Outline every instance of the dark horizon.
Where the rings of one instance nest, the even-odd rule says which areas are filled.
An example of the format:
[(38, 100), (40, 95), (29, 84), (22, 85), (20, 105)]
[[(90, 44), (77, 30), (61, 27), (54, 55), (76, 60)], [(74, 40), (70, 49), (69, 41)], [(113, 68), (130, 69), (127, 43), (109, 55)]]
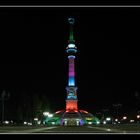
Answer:
[[(137, 109), (135, 110), (140, 110), (139, 97), (140, 88), (139, 87), (140, 83), (139, 78), (140, 78), (139, 69), (139, 53), (138, 49), (139, 43), (139, 21), (140, 11), (136, 8), (58, 8), (10, 8), (4, 9), (0, 8), (1, 23), (3, 28), (2, 35), (3, 33), (2, 39), (3, 49), (6, 45), (12, 47), (6, 51), (4, 55), (9, 56), (9, 60), (5, 63), (1, 64), (0, 79), (0, 95), (4, 89), (11, 94), (10, 98), (6, 101), (12, 104), (21, 98), (22, 92), (32, 96), (36, 94), (45, 96), (50, 103), (51, 108), (54, 112), (60, 109), (65, 109), (66, 92), (65, 87), (67, 86), (68, 74), (68, 64), (67, 55), (65, 51), (68, 43), (69, 30), (68, 17), (71, 16), (75, 18), (74, 35), (78, 52), (76, 55), (76, 82), (79, 108), (84, 109), (92, 113), (99, 112), (105, 108), (113, 109), (112, 105), (116, 103), (122, 103), (122, 112)], [(8, 22), (9, 26), (4, 25)], [(14, 55), (16, 59), (12, 60)]]

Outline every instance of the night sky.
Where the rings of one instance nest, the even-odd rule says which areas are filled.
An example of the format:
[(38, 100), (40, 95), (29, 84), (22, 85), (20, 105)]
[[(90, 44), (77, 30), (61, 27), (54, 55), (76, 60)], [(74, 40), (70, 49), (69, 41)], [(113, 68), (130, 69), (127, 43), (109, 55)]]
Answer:
[(68, 74), (68, 64), (67, 55), (64, 49), (67, 47), (69, 34), (69, 25), (67, 19), (70, 16), (75, 18), (74, 34), (78, 51), (76, 55), (76, 80), (79, 108), (92, 112), (97, 112), (105, 108), (112, 108), (112, 104), (119, 103), (123, 104), (122, 109), (127, 110), (140, 109), (139, 96), (135, 97), (136, 93), (140, 94), (140, 69), (139, 67), (140, 61), (139, 57), (140, 37), (139, 33), (140, 29), (140, 8), (97, 8), (92, 8), (0, 8), (1, 36), (1, 49), (0, 54), (3, 56), (1, 60), (0, 69), (0, 94), (4, 90), (10, 93), (9, 103), (13, 101), (17, 101), (22, 92), (26, 92), (30, 95), (36, 93), (39, 95), (44, 94), (51, 103), (51, 106), (54, 111), (65, 108), (66, 91), (65, 88), (67, 86)]

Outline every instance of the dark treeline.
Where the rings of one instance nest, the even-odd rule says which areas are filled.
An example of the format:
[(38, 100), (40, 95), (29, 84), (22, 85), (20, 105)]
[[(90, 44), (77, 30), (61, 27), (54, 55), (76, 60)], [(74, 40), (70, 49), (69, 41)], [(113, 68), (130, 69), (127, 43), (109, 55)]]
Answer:
[[(23, 92), (19, 92), (19, 94), (12, 94), (11, 92), (9, 97), (5, 97), (7, 96), (7, 92), (4, 99), (4, 120), (8, 120), (9, 121), (11, 120), (18, 123), (23, 123), (21, 122), (26, 121), (30, 122), (33, 121), (34, 118), (39, 118), (40, 120), (43, 116), (43, 112), (46, 111), (51, 111), (49, 99), (47, 98), (45, 94), (34, 93), (34, 94), (27, 92)], [(0, 106), (0, 120), (2, 120), (2, 108), (3, 106), (2, 101), (2, 97), (1, 95)]]

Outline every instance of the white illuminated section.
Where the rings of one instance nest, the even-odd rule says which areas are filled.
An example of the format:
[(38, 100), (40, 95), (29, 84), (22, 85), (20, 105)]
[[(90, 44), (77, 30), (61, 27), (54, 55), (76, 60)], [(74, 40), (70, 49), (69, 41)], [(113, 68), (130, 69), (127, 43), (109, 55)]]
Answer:
[(106, 118), (107, 121), (110, 121), (112, 119), (110, 118)]
[(41, 124), (41, 121), (38, 121), (37, 124)]
[(9, 124), (9, 121), (5, 121), (5, 124)]
[(38, 121), (38, 118), (34, 118), (34, 121)]
[(123, 120), (126, 120), (128, 118), (125, 116), (124, 115)]
[(115, 119), (116, 123), (118, 120), (119, 119)]
[(75, 44), (68, 44), (68, 48), (75, 48)]
[(27, 122), (24, 122), (24, 124), (27, 124)]
[(28, 125), (32, 125), (32, 123), (28, 123)]
[(88, 124), (92, 124), (92, 122), (88, 122)]
[(48, 114), (49, 119), (50, 118), (53, 117), (53, 114)]
[(43, 112), (44, 117), (45, 116), (48, 116), (49, 114), (49, 112)]
[(134, 122), (134, 120), (130, 120), (130, 122)]

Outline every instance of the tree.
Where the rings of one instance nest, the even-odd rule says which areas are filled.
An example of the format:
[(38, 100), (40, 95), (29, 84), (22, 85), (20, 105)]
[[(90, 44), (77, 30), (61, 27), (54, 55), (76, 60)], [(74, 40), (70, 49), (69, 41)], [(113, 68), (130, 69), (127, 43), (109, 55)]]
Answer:
[(31, 96), (26, 92), (21, 92), (19, 98), (18, 96), (17, 111), (17, 121), (23, 122), (24, 121), (31, 121), (32, 115), (32, 111), (31, 100)]
[(10, 95), (10, 94), (5, 91), (4, 89), (1, 95), (1, 98), (0, 99), (2, 103), (2, 107), (1, 111), (2, 109), (1, 115), (2, 113), (2, 124), (4, 122), (7, 116), (6, 115), (7, 111), (8, 112), (6, 107), (5, 109), (5, 101), (9, 99)]
[(116, 112), (116, 116), (119, 117), (120, 113), (119, 114), (120, 109), (122, 106), (122, 104), (118, 103), (114, 104), (113, 103), (113, 107), (114, 107)]

